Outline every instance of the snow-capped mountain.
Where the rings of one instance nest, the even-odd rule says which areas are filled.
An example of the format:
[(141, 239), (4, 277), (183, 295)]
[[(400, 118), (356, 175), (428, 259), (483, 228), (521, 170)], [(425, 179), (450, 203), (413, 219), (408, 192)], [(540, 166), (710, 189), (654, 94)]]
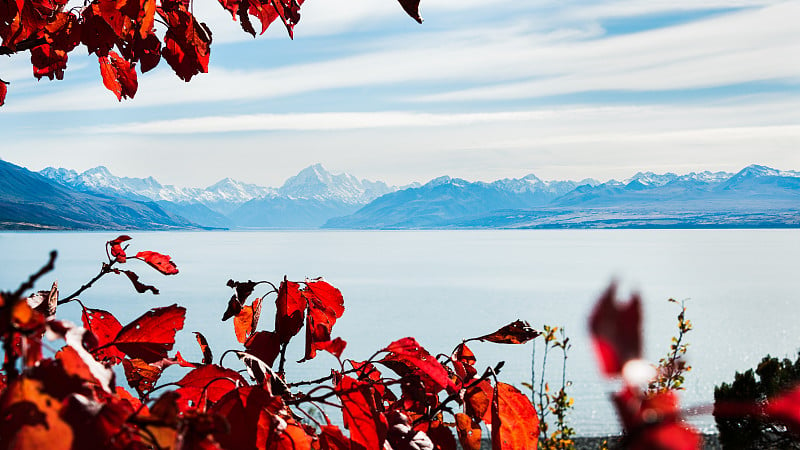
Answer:
[(349, 174), (334, 175), (326, 170), (318, 163), (304, 169), (289, 179), (279, 188), (264, 187), (227, 178), (205, 188), (190, 187), (186, 188), (169, 185), (163, 185), (152, 177), (142, 178), (119, 177), (113, 174), (105, 167), (101, 166), (79, 173), (74, 170), (49, 167), (38, 173), (60, 184), (78, 191), (140, 201), (153, 201), (166, 210), (205, 226), (214, 227), (290, 227), (295, 226), (307, 228), (321, 225), (330, 217), (349, 214), (378, 197), (398, 189), (379, 181), (361, 180)]
[(445, 176), (434, 179), (420, 188), (403, 190), (383, 196), (349, 216), (332, 219), (325, 226), (331, 228), (462, 228), (531, 227), (559, 228), (572, 227), (640, 227), (663, 226), (667, 227), (740, 226), (798, 226), (800, 222), (800, 173), (751, 165), (734, 174), (723, 172), (695, 172), (683, 175), (642, 172), (622, 181), (611, 180), (602, 184), (590, 179), (579, 181), (544, 181), (533, 175), (517, 179), (503, 179), (492, 183), (470, 182)]
[(288, 197), (319, 200), (336, 200), (344, 203), (358, 205), (366, 204), (380, 196), (398, 189), (391, 187), (380, 181), (360, 180), (352, 175), (345, 173), (335, 175), (325, 170), (321, 164), (315, 164), (302, 170), (296, 175), (290, 178), (277, 190), (278, 194)]
[(152, 177), (142, 178), (119, 177), (114, 175), (104, 166), (100, 166), (78, 173), (73, 170), (48, 167), (38, 173), (61, 184), (86, 192), (105, 194), (140, 200), (145, 199), (156, 201), (166, 201), (178, 203), (202, 203), (208, 205), (219, 203), (241, 204), (249, 200), (271, 194), (274, 190), (251, 184), (247, 184), (226, 178), (215, 184), (206, 188), (183, 188), (170, 185), (162, 185)]

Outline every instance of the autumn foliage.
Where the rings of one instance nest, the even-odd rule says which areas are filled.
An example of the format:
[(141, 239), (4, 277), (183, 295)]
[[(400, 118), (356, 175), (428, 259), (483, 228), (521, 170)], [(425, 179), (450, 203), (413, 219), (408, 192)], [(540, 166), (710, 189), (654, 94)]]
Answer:
[[(0, 292), (0, 333), (4, 354), (0, 385), (0, 449), (106, 449), (425, 450), (479, 450), (483, 441), (491, 441), (492, 450), (523, 450), (541, 448), (571, 448), (540, 441), (540, 419), (530, 398), (511, 385), (498, 380), (503, 362), (482, 369), (467, 343), (476, 340), (500, 344), (522, 345), (542, 335), (520, 319), (487, 334), (462, 340), (449, 354), (432, 354), (411, 336), (388, 343), (366, 359), (345, 359), (346, 342), (333, 331), (346, 306), (341, 292), (321, 278), (298, 281), (227, 281), (233, 295), (218, 304), (222, 321), (230, 321), (240, 347), (223, 351), (215, 362), (213, 348), (201, 332), (193, 332), (203, 359), (189, 362), (175, 347), (175, 335), (184, 328), (187, 310), (175, 304), (147, 311), (124, 325), (110, 311), (85, 305), (78, 296), (104, 276), (124, 275), (138, 292), (157, 294), (157, 288), (143, 283), (129, 265), (144, 263), (164, 275), (177, 275), (178, 267), (169, 255), (151, 251), (128, 252), (130, 237), (123, 235), (106, 243), (107, 258), (97, 275), (71, 294), (61, 298), (56, 283), (47, 291), (33, 291), (34, 283), (54, 268), (55, 251), (47, 264), (14, 292)], [(588, 321), (603, 374), (623, 381), (612, 399), (624, 430), (623, 447), (633, 449), (696, 449), (703, 443), (697, 431), (684, 422), (675, 388), (647, 389), (655, 374), (654, 368), (641, 360), (641, 305), (637, 296), (624, 305), (617, 302), (613, 284), (598, 302)], [(794, 387), (760, 403), (717, 403), (714, 414), (758, 416), (786, 427), (792, 433), (800, 429), (798, 388)], [(317, 379), (288, 382), (284, 368), (288, 357), (308, 361), (322, 352), (330, 353), (338, 363)], [(56, 309), (69, 302), (81, 306), (81, 325), (55, 318)], [(162, 375), (173, 366), (182, 367), (185, 374), (174, 382), (161, 382)], [(297, 338), (306, 342), (301, 355), (287, 355), (288, 344)], [(275, 302), (274, 323), (261, 317), (266, 302)], [(124, 374), (126, 388), (117, 379), (118, 372)]]
[[(82, 47), (97, 58), (103, 84), (119, 99), (135, 97), (138, 87), (137, 65), (139, 73), (145, 73), (156, 67), (163, 58), (180, 79), (188, 82), (197, 74), (207, 72), (211, 50), (212, 31), (192, 13), (192, 0), (93, 0), (68, 9), (69, 0), (1, 0), (0, 5), (0, 56), (29, 51), (34, 78), (63, 79), (69, 56), (76, 48)], [(220, 4), (238, 21), (245, 32), (256, 36), (253, 18), (260, 23), (258, 31), (262, 34), (279, 18), (292, 38), (294, 27), (300, 19), (300, 10), (303, 0), (219, 0)], [(403, 9), (418, 22), (422, 22), (419, 12), (419, 0), (399, 0)], [(4, 104), (9, 83), (0, 79), (0, 107)]]
[[(109, 449), (266, 449), (275, 450), (438, 449), (479, 448), (482, 437), (491, 438), (494, 450), (536, 448), (538, 435), (538, 418), (529, 398), (514, 387), (496, 379), (503, 363), (478, 371), (476, 357), (466, 344), (472, 339), (504, 344), (524, 344), (540, 334), (521, 320), (485, 335), (463, 341), (448, 355), (433, 355), (411, 336), (388, 343), (365, 360), (345, 359), (346, 341), (334, 334), (334, 326), (345, 310), (342, 293), (323, 279), (283, 280), (277, 284), (266, 281), (227, 281), (233, 296), (219, 305), (222, 320), (231, 322), (240, 347), (223, 352), (215, 364), (213, 348), (201, 332), (194, 332), (203, 360), (189, 362), (174, 348), (176, 334), (183, 329), (187, 310), (177, 305), (154, 308), (124, 326), (110, 311), (85, 305), (78, 296), (105, 275), (124, 275), (138, 292), (158, 294), (158, 289), (142, 282), (133, 270), (121, 268), (140, 260), (164, 275), (178, 274), (178, 267), (168, 255), (150, 251), (129, 252), (130, 237), (123, 235), (106, 243), (107, 258), (97, 276), (61, 300), (57, 286), (28, 295), (34, 283), (52, 268), (55, 257), (16, 292), (2, 292), (0, 332), (5, 354), (0, 400), (0, 448)], [(323, 351), (332, 354), (339, 364), (319, 379), (287, 383), (284, 364), (289, 356), (307, 362)], [(81, 307), (80, 326), (55, 318), (56, 306), (73, 302)], [(264, 331), (261, 307), (274, 295), (275, 320)], [(163, 373), (174, 365), (189, 371), (175, 383), (159, 383)], [(303, 355), (287, 355), (288, 344), (295, 339), (305, 339)], [(114, 367), (121, 367), (130, 390), (117, 383)], [(482, 436), (481, 423), (492, 424), (490, 436)], [(330, 417), (331, 407), (340, 412)]]

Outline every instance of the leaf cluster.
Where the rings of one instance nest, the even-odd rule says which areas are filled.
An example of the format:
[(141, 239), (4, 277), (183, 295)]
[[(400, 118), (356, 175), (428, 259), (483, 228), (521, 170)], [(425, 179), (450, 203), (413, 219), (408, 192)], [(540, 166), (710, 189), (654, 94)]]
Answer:
[[(6, 356), (0, 388), (0, 448), (111, 449), (268, 449), (272, 450), (415, 449), (456, 450), (459, 441), (463, 449), (480, 449), (483, 423), (490, 427), (493, 449), (535, 448), (539, 431), (537, 413), (527, 396), (497, 379), (503, 362), (479, 372), (475, 355), (466, 343), (477, 340), (501, 344), (524, 344), (541, 334), (520, 319), (483, 336), (463, 340), (449, 355), (430, 353), (412, 337), (395, 340), (362, 361), (344, 358), (346, 342), (332, 333), (345, 308), (341, 292), (321, 278), (301, 281), (227, 281), (233, 291), (221, 319), (233, 322), (233, 330), (241, 347), (224, 351), (215, 364), (213, 348), (200, 332), (194, 332), (203, 360), (190, 362), (174, 349), (176, 334), (184, 328), (186, 309), (177, 305), (155, 308), (124, 325), (110, 311), (85, 305), (78, 296), (106, 275), (125, 275), (139, 293), (158, 294), (158, 288), (142, 283), (135, 271), (121, 268), (139, 259), (165, 276), (179, 273), (170, 256), (151, 251), (129, 252), (130, 236), (123, 235), (106, 243), (107, 261), (103, 262), (99, 274), (59, 301), (58, 286), (26, 296), (36, 280), (53, 268), (54, 258), (17, 291), (0, 296), (0, 335)], [(306, 339), (300, 363), (315, 358), (321, 352), (330, 353), (338, 363), (325, 376), (288, 384), (285, 372), (288, 343), (300, 335)], [(81, 326), (55, 318), (56, 306), (71, 303), (81, 306)], [(272, 329), (263, 330), (262, 308), (274, 295), (275, 313)], [(158, 383), (165, 371), (183, 367), (184, 376), (174, 383)], [(118, 385), (113, 367), (121, 365), (130, 391)], [(331, 408), (341, 413), (340, 419), (328, 417)]]
[[(4, 0), (0, 5), (0, 55), (10, 55), (29, 51), (34, 78), (63, 79), (70, 53), (81, 46), (97, 57), (103, 84), (119, 99), (134, 97), (138, 89), (137, 64), (140, 73), (145, 73), (158, 66), (163, 58), (178, 77), (187, 82), (198, 74), (207, 72), (211, 49), (212, 33), (208, 26), (194, 16), (192, 0), (88, 0), (81, 6), (67, 9), (68, 0)], [(255, 37), (256, 31), (251, 18), (260, 21), (260, 32), (262, 35), (278, 17), (292, 39), (294, 27), (300, 19), (300, 10), (303, 0), (217, 0), (239, 22), (243, 30)], [(419, 0), (398, 0), (404, 10), (418, 22), (422, 22), (419, 12)], [(0, 79), (0, 107), (4, 104), (9, 83)]]

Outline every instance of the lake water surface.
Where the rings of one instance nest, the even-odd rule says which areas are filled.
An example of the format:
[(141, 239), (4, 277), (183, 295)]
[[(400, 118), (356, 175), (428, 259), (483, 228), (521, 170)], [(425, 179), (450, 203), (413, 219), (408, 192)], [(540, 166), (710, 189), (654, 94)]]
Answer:
[[(159, 287), (161, 295), (137, 295), (124, 277), (108, 276), (80, 297), (89, 306), (111, 310), (124, 324), (152, 307), (178, 303), (188, 308), (185, 330), (179, 334), (177, 348), (190, 360), (201, 356), (191, 331), (203, 331), (218, 358), (226, 348), (238, 348), (230, 322), (219, 322), (231, 292), (224, 284), (229, 278), (280, 281), (285, 274), (292, 280), (323, 276), (344, 293), (346, 311), (333, 330), (349, 343), (344, 356), (361, 360), (396, 339), (412, 335), (433, 354), (450, 352), (461, 339), (485, 334), (520, 317), (538, 328), (545, 324), (564, 326), (573, 344), (567, 366), (576, 408), (570, 420), (579, 435), (602, 435), (619, 429), (607, 397), (618, 385), (599, 377), (585, 327), (591, 306), (613, 278), (620, 281), (620, 294), (626, 297), (635, 289), (643, 294), (645, 311), (645, 356), (654, 362), (666, 353), (676, 328), (677, 308), (666, 299), (687, 299), (688, 316), (696, 328), (687, 336), (691, 366), (681, 402), (686, 407), (712, 403), (714, 384), (732, 380), (735, 371), (753, 367), (765, 355), (795, 357), (800, 344), (800, 230), (502, 230), (492, 231), (300, 231), (218, 232), (132, 232), (131, 251), (153, 250), (171, 254), (181, 274), (165, 278), (137, 260), (128, 264), (145, 282)], [(71, 292), (97, 273), (105, 256), (104, 243), (120, 233), (0, 233), (0, 253), (4, 262), (0, 277), (0, 289), (11, 290), (46, 261), (48, 251), (58, 249), (57, 270), (48, 279), (58, 279), (63, 295)], [(517, 385), (530, 380), (531, 344), (517, 346), (477, 343), (471, 346), (483, 366), (507, 361), (499, 379)], [(337, 363), (330, 355), (322, 354), (309, 363), (288, 366), (288, 376), (295, 379), (323, 376)], [(80, 319), (78, 305), (64, 305), (58, 313), (61, 318)], [(273, 311), (270, 301), (262, 313), (261, 329), (272, 329)], [(692, 421), (706, 430), (714, 430), (711, 416), (695, 416)], [(548, 370), (554, 385), (560, 378), (559, 361), (554, 358)], [(302, 358), (302, 342), (289, 350), (291, 361)]]

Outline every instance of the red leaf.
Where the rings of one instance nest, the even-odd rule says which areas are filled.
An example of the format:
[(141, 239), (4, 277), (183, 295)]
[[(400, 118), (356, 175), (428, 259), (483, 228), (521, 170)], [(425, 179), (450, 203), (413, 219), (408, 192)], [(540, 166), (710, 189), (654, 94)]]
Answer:
[(466, 412), (471, 418), (477, 422), (483, 421), (488, 424), (492, 424), (491, 404), (494, 390), (491, 384), (488, 380), (483, 380), (476, 385), (466, 390), (464, 397), (465, 407)]
[(498, 381), (495, 389), (492, 402), (492, 450), (501, 450), (533, 449), (537, 448), (539, 429), (539, 420), (535, 410), (528, 397), (512, 386)]
[[(407, 337), (394, 342), (382, 350), (389, 353), (380, 362), (396, 372), (398, 368), (393, 364), (386, 364), (386, 362), (396, 362), (401, 364), (407, 368), (410, 372), (420, 377), (426, 387), (435, 393), (445, 389), (452, 393), (457, 391), (456, 386), (450, 378), (446, 369), (413, 338)], [(397, 372), (403, 377), (406, 374)]]
[(275, 360), (280, 352), (280, 341), (275, 333), (267, 331), (260, 331), (251, 335), (247, 342), (245, 344), (248, 353), (256, 357), (268, 365), (273, 365)]
[(162, 50), (162, 55), (180, 78), (188, 82), (195, 74), (207, 73), (210, 53), (211, 33), (204, 23), (199, 23), (180, 1), (173, 0), (162, 1), (162, 7), (157, 10), (168, 25), (164, 40), (165, 46)]
[(73, 435), (72, 429), (60, 416), (62, 402), (48, 395), (42, 382), (24, 377), (19, 377), (10, 383), (0, 399), (0, 411), (4, 419), (0, 422), (0, 434), (3, 438), (3, 447), (18, 449), (34, 449), (67, 450), (72, 447)]
[(148, 251), (138, 252), (135, 258), (142, 260), (160, 272), (165, 275), (173, 275), (178, 273), (177, 267), (169, 255), (164, 255), (156, 252)]
[(305, 310), (308, 303), (301, 293), (298, 283), (290, 282), (284, 276), (284, 280), (280, 285), (276, 303), (275, 332), (279, 338), (281, 343), (288, 343), (292, 337), (296, 335), (302, 328), (305, 316)]
[(681, 422), (677, 396), (674, 391), (666, 391), (644, 396), (640, 390), (631, 387), (627, 387), (613, 396), (613, 400), (625, 431), (628, 436), (629, 444), (627, 448), (639, 450), (651, 449), (655, 448), (669, 450), (688, 450), (700, 448), (701, 440), (698, 432), (691, 427)]
[(109, 50), (108, 56), (99, 56), (100, 68), (103, 81), (105, 87), (113, 92), (119, 101), (123, 98), (133, 98), (138, 88), (138, 82), (134, 64), (127, 61), (114, 52)]
[(126, 235), (121, 235), (113, 240), (106, 242), (110, 247), (111, 256), (115, 258), (119, 263), (125, 263), (127, 257), (125, 252), (121, 245), (122, 243), (127, 241), (131, 239), (131, 237)]
[(358, 381), (345, 375), (336, 386), (336, 391), (342, 403), (343, 418), (345, 427), (350, 430), (350, 436), (354, 449), (364, 449), (368, 450), (383, 448), (383, 444), (386, 439), (388, 424), (384, 415), (377, 411), (371, 389), (368, 383)]
[(351, 441), (346, 437), (343, 434), (337, 426), (328, 424), (321, 427), (319, 438), (320, 446), (321, 450), (351, 450)]
[(315, 358), (320, 343), (331, 341), (331, 331), (336, 321), (344, 313), (344, 302), (340, 291), (321, 279), (306, 281), (306, 287), (301, 292), (308, 305), (306, 331), (306, 350), (304, 360)]
[(628, 303), (623, 305), (618, 304), (615, 300), (616, 285), (612, 284), (598, 301), (590, 317), (589, 323), (593, 339), (594, 348), (600, 362), (601, 369), (606, 376), (620, 375), (623, 365), (629, 360), (640, 358), (642, 351), (641, 305), (639, 295), (633, 295)]
[(260, 315), (262, 300), (258, 298), (253, 301), (252, 306), (243, 306), (239, 313), (234, 318), (234, 328), (237, 339), (240, 343), (245, 343), (255, 330), (257, 326)]
[(201, 349), (203, 356), (202, 364), (206, 365), (212, 363), (213, 359), (212, 352), (208, 343), (206, 339), (202, 334), (198, 332), (194, 332), (198, 343)]
[(521, 344), (529, 341), (535, 338), (542, 333), (532, 328), (527, 322), (520, 320), (516, 320), (516, 321), (501, 328), (494, 332), (474, 339), (496, 343), (513, 344)]
[(248, 450), (263, 449), (273, 426), (272, 419), (285, 407), (280, 397), (273, 397), (259, 386), (247, 386), (230, 391), (209, 409), (209, 413), (219, 415), (226, 418), (231, 427), (228, 433), (217, 432), (214, 436), (224, 449)]
[(97, 350), (91, 350), (94, 357), (100, 361), (107, 361), (115, 364), (121, 361), (125, 355), (114, 346), (106, 347), (106, 345), (110, 344), (119, 333), (123, 326), (118, 321), (110, 312), (103, 310), (85, 308), (82, 314), (82, 320), (83, 326), (94, 334), (98, 341)]
[(387, 440), (393, 450), (434, 450), (434, 445), (429, 436), (423, 431), (415, 429), (410, 426), (410, 420), (406, 414), (398, 411), (390, 411), (387, 415), (389, 427), (387, 435)]
[(476, 362), (475, 354), (467, 347), (465, 343), (461, 343), (456, 348), (451, 356), (451, 360), (456, 373), (462, 384), (465, 383), (472, 379), (478, 373), (474, 366)]
[(7, 86), (9, 83), (2, 80), (0, 80), (0, 106), (3, 106), (4, 104), (7, 93)]
[(194, 406), (201, 404), (202, 397), (211, 402), (216, 402), (227, 393), (238, 387), (245, 386), (246, 383), (244, 379), (238, 372), (212, 364), (209, 364), (195, 369), (186, 374), (177, 384), (182, 387), (176, 391), (180, 396), (180, 401), (181, 409), (186, 409), (190, 400)]
[(456, 439), (449, 427), (445, 426), (441, 421), (433, 421), (429, 424), (422, 424), (422, 426), (417, 426), (416, 429), (423, 429), (423, 430), (433, 444), (433, 450), (457, 450), (457, 446)]
[(419, 6), (420, 0), (399, 0), (401, 5), (408, 15), (421, 24), (423, 20), (420, 15), (419, 10)]
[(338, 337), (331, 341), (320, 343), (318, 348), (329, 352), (338, 358), (340, 358), (346, 346), (346, 342)]
[(64, 70), (66, 70), (68, 57), (66, 51), (54, 47), (48, 44), (43, 44), (30, 49), (31, 57), (31, 63), (33, 67), (33, 74), (38, 80), (45, 76), (51, 80), (55, 79), (62, 80), (64, 75)]
[(271, 429), (271, 434), (268, 439), (268, 443), (267, 450), (310, 450), (312, 440), (310, 436), (306, 433), (302, 427), (295, 423), (289, 421), (285, 427), (277, 426)]
[(135, 289), (138, 293), (144, 293), (150, 290), (154, 296), (159, 294), (159, 290), (153, 286), (145, 284), (139, 281), (139, 276), (135, 272), (128, 270), (124, 270), (112, 269), (116, 274), (122, 273), (126, 275), (133, 285)]
[(163, 372), (164, 366), (162, 365), (149, 364), (141, 359), (136, 359), (123, 359), (123, 364), (124, 372), (129, 385), (136, 390), (139, 395), (143, 396), (150, 393)]
[(458, 413), (455, 415), (456, 423), (456, 428), (459, 440), (461, 445), (464, 450), (481, 450), (481, 441), (482, 431), (479, 424), (467, 415), (462, 413)]
[(795, 387), (767, 401), (764, 411), (765, 416), (770, 419), (784, 424), (792, 433), (800, 435), (800, 387)]
[(175, 305), (152, 309), (120, 330), (113, 343), (118, 349), (132, 358), (140, 358), (149, 363), (161, 360), (167, 357), (167, 352), (173, 348), (176, 331), (183, 328), (186, 309)]

